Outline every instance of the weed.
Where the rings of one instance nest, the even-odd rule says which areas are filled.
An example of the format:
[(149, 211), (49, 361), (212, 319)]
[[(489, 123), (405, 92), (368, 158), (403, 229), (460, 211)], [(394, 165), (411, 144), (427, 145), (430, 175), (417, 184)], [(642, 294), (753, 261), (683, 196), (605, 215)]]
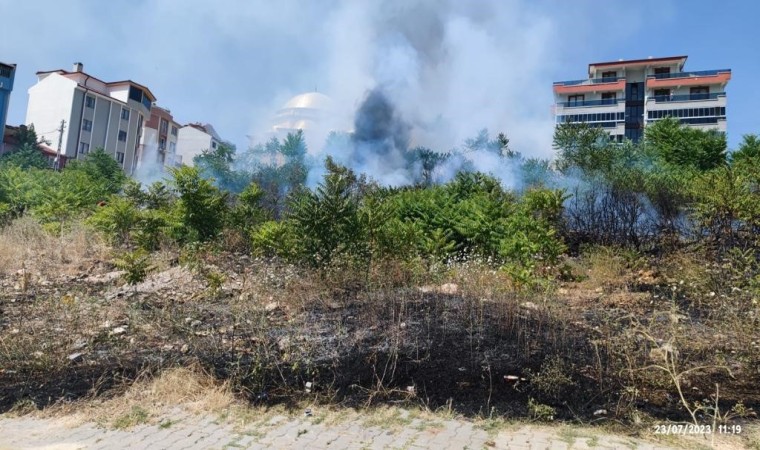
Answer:
[(114, 262), (117, 267), (125, 272), (123, 277), (127, 284), (131, 285), (135, 285), (144, 281), (147, 276), (154, 268), (151, 264), (150, 259), (150, 254), (141, 249), (123, 253), (115, 258)]
[(136, 425), (142, 424), (147, 422), (150, 416), (149, 412), (140, 406), (134, 405), (129, 412), (115, 419), (112, 424), (115, 429), (124, 429), (132, 427)]
[(533, 398), (529, 398), (528, 405), (528, 411), (531, 418), (535, 420), (542, 421), (553, 421), (556, 413), (556, 409), (548, 405), (543, 404), (536, 402)]

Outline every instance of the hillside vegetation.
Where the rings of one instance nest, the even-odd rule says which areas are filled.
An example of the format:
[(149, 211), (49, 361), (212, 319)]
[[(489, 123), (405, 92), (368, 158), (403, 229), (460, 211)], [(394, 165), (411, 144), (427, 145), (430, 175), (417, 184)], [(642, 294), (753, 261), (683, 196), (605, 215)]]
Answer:
[[(327, 157), (319, 184), (306, 185), (312, 167), (301, 133), (237, 154), (229, 145), (197, 157), (195, 166), (171, 169), (165, 180), (145, 186), (123, 175), (115, 161), (99, 150), (57, 172), (45, 168), (30, 145), (0, 159), (0, 409), (7, 410), (29, 401), (38, 406), (107, 390), (121, 380), (195, 362), (228, 382), (240, 396), (264, 404), (304, 399), (360, 405), (402, 401), (435, 409), (447, 405), (461, 413), (552, 420), (614, 420), (632, 424), (665, 419), (710, 424), (754, 419), (760, 403), (760, 140), (751, 135), (729, 156), (724, 135), (685, 128), (670, 118), (649, 126), (642, 144), (610, 144), (604, 131), (582, 126), (561, 126), (555, 134), (556, 161), (530, 160), (509, 149), (505, 135), (491, 142), (486, 132), (447, 154), (420, 148), (409, 151), (409, 165), (420, 175), (413, 185), (385, 187)], [(493, 154), (512, 173), (509, 180), (465, 169), (438, 183), (437, 169), (471, 150)], [(280, 154), (280, 166), (256, 164), (260, 153)]]

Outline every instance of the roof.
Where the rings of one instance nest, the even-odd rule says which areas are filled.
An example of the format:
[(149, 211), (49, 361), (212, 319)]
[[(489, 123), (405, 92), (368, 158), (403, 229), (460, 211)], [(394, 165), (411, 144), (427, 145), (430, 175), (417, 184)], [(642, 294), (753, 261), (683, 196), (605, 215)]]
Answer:
[(626, 60), (622, 59), (617, 61), (611, 61), (592, 63), (588, 65), (588, 72), (590, 76), (594, 68), (604, 68), (627, 67), (636, 67), (649, 66), (653, 64), (657, 64), (678, 62), (678, 69), (682, 71), (688, 57), (685, 55), (683, 56), (668, 56), (661, 58), (632, 59)]
[(36, 72), (37, 76), (45, 74), (56, 73), (60, 74), (64, 76), (71, 75), (82, 74), (88, 77), (98, 81), (108, 86), (116, 86), (125, 84), (129, 84), (139, 88), (143, 90), (148, 96), (152, 102), (156, 101), (155, 95), (145, 86), (131, 80), (125, 80), (114, 82), (106, 82), (85, 72), (74, 72), (68, 71), (61, 69), (46, 71), (40, 71)]
[(190, 123), (184, 126), (187, 127), (191, 127), (203, 132), (211, 136), (218, 141), (222, 142), (222, 140), (215, 130), (212, 125), (208, 124), (194, 123)]
[(686, 55), (681, 56), (676, 56), (666, 57), (652, 58), (629, 60), (623, 60), (604, 62), (592, 63), (588, 66), (596, 66), (619, 65), (632, 64), (646, 62), (661, 62), (668, 61), (685, 60), (689, 57)]
[(145, 86), (131, 80), (122, 80), (124, 81), (112, 82), (106, 83), (106, 85), (111, 86), (115, 86), (127, 84), (133, 85), (143, 90), (147, 94), (151, 101), (151, 102), (155, 102), (156, 98), (154, 94)]

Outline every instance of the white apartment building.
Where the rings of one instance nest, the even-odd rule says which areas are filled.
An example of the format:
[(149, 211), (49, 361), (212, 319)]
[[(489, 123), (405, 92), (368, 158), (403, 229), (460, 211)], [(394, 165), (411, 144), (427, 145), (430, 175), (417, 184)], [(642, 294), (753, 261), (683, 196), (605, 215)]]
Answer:
[(731, 69), (684, 72), (687, 56), (670, 57), (595, 63), (588, 65), (588, 79), (557, 82), (553, 85), (555, 100), (555, 123), (586, 123), (606, 129), (614, 140), (621, 142), (625, 137), (637, 143), (642, 135), (645, 125), (666, 117), (675, 117), (688, 126), (726, 132), (726, 86), (731, 77)]
[(83, 157), (92, 150), (102, 148), (116, 160), (127, 174), (133, 173), (137, 164), (144, 123), (150, 114), (155, 97), (148, 88), (130, 80), (111, 82), (105, 82), (84, 72), (82, 63), (76, 63), (71, 71), (60, 70), (37, 72), (38, 82), (28, 90), (29, 98), (26, 119), (26, 125), (33, 125), (39, 137), (47, 140), (57, 152), (60, 139), (60, 154), (70, 160)]
[(162, 166), (175, 167), (175, 162), (180, 125), (174, 119), (169, 110), (153, 105), (151, 109), (150, 117), (145, 124), (139, 148), (139, 166), (147, 162), (158, 164)]
[(222, 141), (214, 128), (209, 124), (192, 123), (179, 128), (176, 153), (174, 164), (178, 165), (182, 164), (193, 166), (193, 158), (198, 155), (207, 150), (215, 150)]

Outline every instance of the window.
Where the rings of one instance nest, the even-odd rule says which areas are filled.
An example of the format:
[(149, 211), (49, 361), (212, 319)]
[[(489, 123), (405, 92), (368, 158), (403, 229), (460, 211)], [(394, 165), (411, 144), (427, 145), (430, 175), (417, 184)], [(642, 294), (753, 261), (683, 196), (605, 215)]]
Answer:
[(127, 140), (127, 132), (122, 130), (120, 130), (118, 134), (118, 140), (124, 142)]
[(654, 73), (656, 78), (667, 78), (668, 76), (671, 72), (670, 67), (658, 67), (654, 69)]
[(670, 97), (670, 89), (657, 89), (655, 90), (654, 91), (654, 96), (659, 98), (662, 97)]
[(177, 136), (178, 132), (178, 128), (176, 126), (172, 126), (171, 129), (171, 133), (173, 136)]
[(169, 149), (172, 154), (176, 153), (176, 143), (172, 142), (170, 142), (169, 145)]
[(118, 163), (123, 164), (124, 162), (124, 158), (125, 154), (122, 152), (116, 152), (116, 159)]
[(568, 102), (569, 106), (579, 106), (583, 104), (585, 97), (584, 95), (572, 95), (568, 97)]
[(11, 78), (12, 68), (13, 67), (2, 64), (0, 64), (0, 77)]
[(167, 134), (168, 130), (168, 121), (165, 119), (161, 119), (160, 121), (160, 125), (159, 132), (164, 135)]
[(605, 79), (613, 79), (617, 78), (617, 72), (615, 71), (606, 71), (602, 73), (602, 78)]
[(89, 151), (89, 145), (88, 143), (80, 142), (79, 151), (80, 154), (87, 154)]
[(616, 103), (616, 93), (614, 92), (605, 92), (603, 93), (602, 94), (602, 100), (601, 104), (605, 105), (614, 104)]
[(92, 131), (92, 128), (93, 122), (87, 119), (84, 119), (82, 123), (82, 130), (85, 131)]
[(163, 151), (164, 150), (166, 149), (166, 139), (162, 137), (163, 138), (159, 138), (159, 149)]
[(87, 108), (94, 108), (95, 106), (95, 97), (93, 96), (86, 96), (85, 100), (85, 104)]
[(212, 142), (212, 148), (216, 149), (217, 148), (217, 144), (216, 142)]
[(701, 100), (709, 98), (709, 86), (696, 86), (690, 88), (690, 100)]
[(129, 91), (129, 99), (139, 102), (141, 102), (143, 97), (143, 92), (139, 89), (133, 86), (130, 86)]
[(121, 119), (124, 120), (129, 120), (130, 116), (130, 110), (125, 108), (122, 108), (121, 113)]

